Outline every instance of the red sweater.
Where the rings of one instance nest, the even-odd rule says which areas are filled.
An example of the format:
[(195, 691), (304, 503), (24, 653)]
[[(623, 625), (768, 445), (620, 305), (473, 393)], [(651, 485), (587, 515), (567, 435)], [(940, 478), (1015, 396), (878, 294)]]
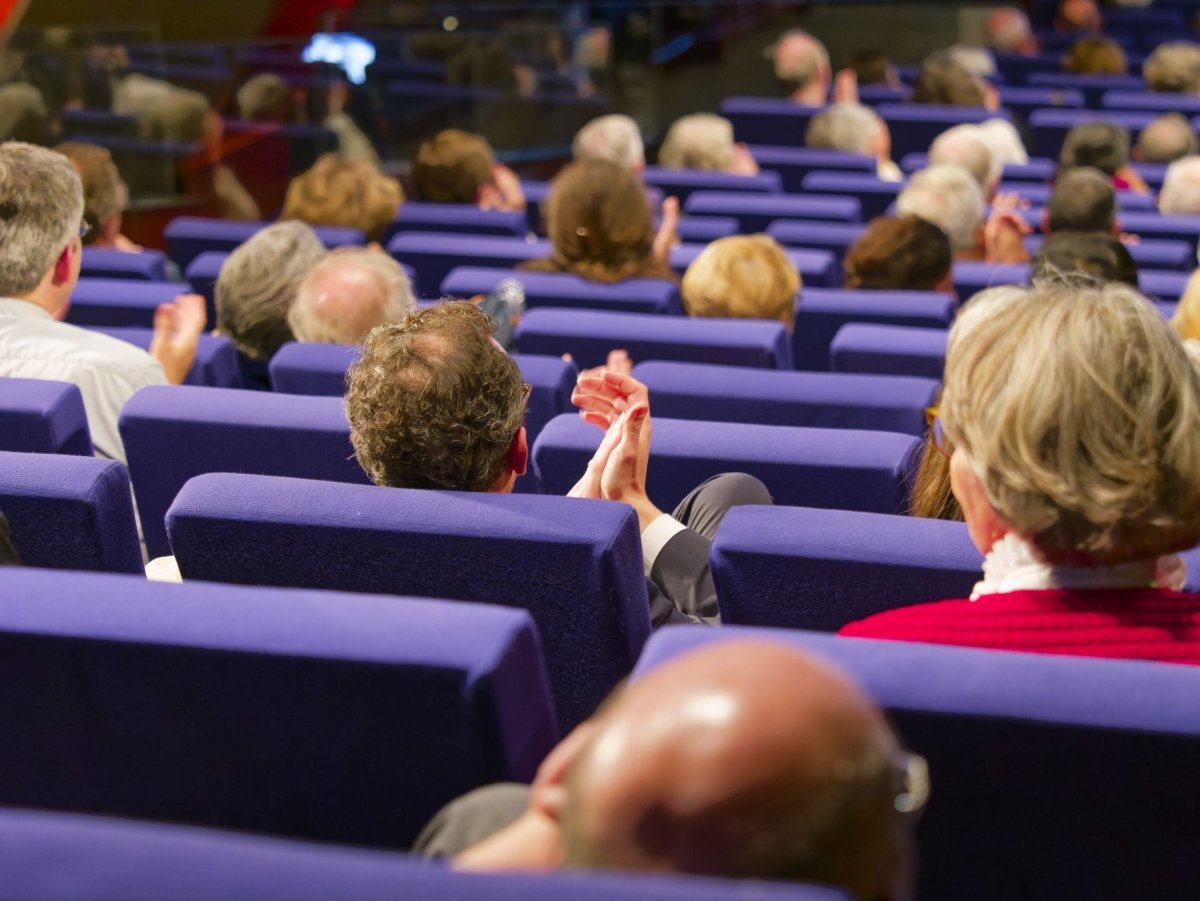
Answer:
[(886, 611), (844, 626), (838, 633), (845, 636), (879, 638), (1092, 657), (1126, 658), (1200, 664), (1200, 596), (1150, 588), (1140, 589), (1055, 589), (1018, 591), (981, 597), (977, 601), (945, 600)]

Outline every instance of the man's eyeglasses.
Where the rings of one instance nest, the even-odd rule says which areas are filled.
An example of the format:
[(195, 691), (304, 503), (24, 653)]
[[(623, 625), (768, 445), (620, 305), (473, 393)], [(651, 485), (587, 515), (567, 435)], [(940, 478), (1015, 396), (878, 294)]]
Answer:
[(939, 405), (926, 406), (924, 411), (927, 425), (935, 448), (940, 454), (949, 459), (954, 451), (954, 446), (945, 434), (940, 416)]

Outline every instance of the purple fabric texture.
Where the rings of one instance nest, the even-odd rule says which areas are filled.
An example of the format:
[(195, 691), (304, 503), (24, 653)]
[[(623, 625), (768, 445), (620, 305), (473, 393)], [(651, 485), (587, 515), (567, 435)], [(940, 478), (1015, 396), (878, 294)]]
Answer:
[(520, 262), (550, 257), (552, 253), (548, 240), (530, 241), (517, 237), (442, 233), (423, 231), (411, 231), (398, 234), (387, 243), (387, 252), (402, 263), (412, 267), (424, 296), (436, 299), (436, 291), (452, 270), (460, 266), (515, 268)]
[[(1049, 184), (1037, 184), (1027, 181), (1018, 181), (1012, 182), (1005, 180), (1000, 183), (998, 190), (1002, 193), (1015, 193), (1033, 205), (1040, 206), (1047, 206), (1053, 193), (1053, 186)], [(1157, 200), (1155, 196), (1122, 190), (1116, 192), (1115, 196), (1118, 214), (1129, 211), (1154, 211), (1157, 207)], [(1131, 253), (1134, 247), (1130, 247)]]
[(1084, 93), (1076, 88), (1054, 88), (1030, 86), (1017, 87), (999, 86), (997, 91), (1002, 106), (1010, 111), (1017, 117), (1024, 120), (1036, 109), (1045, 108), (1073, 108), (1078, 109), (1084, 107)]
[(931, 328), (948, 328), (955, 314), (955, 303), (950, 295), (929, 291), (819, 290), (804, 289), (800, 294), (792, 340), (795, 369), (824, 371), (829, 369), (830, 349), (835, 336), (845, 324), (859, 322)]
[(328, 901), (337, 897), (357, 901), (395, 901), (407, 898), (428, 901), (525, 901), (536, 898), (570, 898), (579, 901), (609, 901), (614, 898), (635, 898), (644, 901), (847, 901), (843, 893), (820, 886), (613, 873), (499, 874), (464, 873), (401, 854), (310, 843), (191, 827), (145, 823), (120, 819), (9, 808), (0, 810), (0, 869), (6, 874), (0, 897), (25, 901), (125, 901), (169, 898), (178, 901), (247, 901), (251, 899), (284, 898), (294, 901)]
[(737, 219), (743, 233), (764, 232), (771, 222), (780, 219), (801, 219), (846, 222), (862, 222), (862, 207), (856, 198), (842, 197), (754, 194), (743, 192), (719, 191), (697, 191), (689, 196), (683, 207), (685, 212), (692, 215), (706, 215), (727, 216)]
[(948, 330), (856, 323), (850, 323), (840, 328), (831, 346), (830, 356), (831, 368), (837, 373), (867, 373), (882, 376), (920, 376), (940, 381), (944, 368)]
[(549, 306), (598, 309), (621, 312), (646, 313), (680, 313), (679, 289), (677, 285), (665, 279), (641, 278), (625, 280), (611, 284), (593, 282), (572, 274), (532, 272), (501, 268), (462, 266), (453, 269), (441, 284), (440, 296), (464, 299), (494, 291), (501, 282), (512, 278), (524, 287), (526, 304), (530, 308)]
[[(172, 220), (164, 230), (168, 256), (184, 271), (199, 254), (208, 251), (230, 252), (257, 232), (273, 223), (267, 222), (223, 220), (181, 216)], [(349, 245), (364, 245), (366, 240), (362, 230), (340, 227), (317, 226), (313, 230), (328, 248)]]
[(215, 286), (225, 260), (229, 256), (229, 251), (205, 251), (196, 255), (185, 269), (185, 277), (195, 291), (205, 298), (209, 324), (216, 327)]
[(706, 243), (725, 237), (733, 236), (738, 233), (738, 221), (732, 217), (716, 216), (692, 216), (680, 215), (676, 229), (681, 242)]
[(766, 232), (786, 247), (800, 247), (828, 251), (836, 255), (839, 265), (850, 247), (860, 238), (866, 228), (865, 224), (851, 224), (820, 222), (809, 222), (801, 220), (777, 220), (769, 225)]
[(103, 278), (136, 279), (148, 281), (167, 281), (165, 264), (166, 256), (160, 251), (144, 249), (140, 252), (130, 253), (116, 250), (91, 247), (84, 247), (82, 253), (81, 276), (85, 278)]
[(0, 377), (0, 450), (47, 454), (58, 453), (91, 456), (93, 449), (81, 393), (75, 384), (54, 381)]
[(0, 590), (0, 666), (7, 688), (0, 702), (0, 722), (8, 739), (0, 747), (0, 803), (155, 819), (342, 842), (405, 848), (438, 807), (467, 790), (500, 779), (528, 780), (557, 737), (536, 629), (526, 612), (481, 605), (297, 590), (279, 591), (215, 585), (165, 585), (127, 576), (12, 570)]
[[(717, 474), (742, 471), (763, 481), (776, 504), (810, 506), (894, 513), (907, 505), (907, 481), (919, 455), (920, 442), (912, 436), (883, 432), (843, 429), (824, 429), (655, 418), (647, 482), (650, 499), (661, 509), (671, 511), (696, 485)], [(601, 430), (576, 416), (564, 415), (549, 422), (533, 449), (532, 462), (545, 492), (562, 495), (578, 480), (602, 439)]]
[(782, 182), (778, 173), (766, 169), (755, 175), (741, 175), (715, 171), (670, 169), (659, 166), (646, 166), (643, 172), (643, 183), (661, 189), (665, 195), (678, 197), (682, 201), (695, 192), (702, 190), (733, 191), (775, 194), (782, 192)]
[(1200, 215), (1176, 215), (1166, 216), (1153, 212), (1135, 212), (1121, 214), (1120, 223), (1123, 230), (1136, 234), (1145, 239), (1185, 240), (1194, 250), (1200, 231)]
[(170, 301), (188, 290), (188, 286), (173, 282), (136, 280), (129, 278), (80, 278), (71, 296), (66, 318), (66, 322), (86, 327), (95, 326), (152, 328), (155, 311), (160, 304)]
[(1093, 109), (1100, 107), (1103, 96), (1111, 90), (1118, 90), (1143, 92), (1147, 89), (1145, 82), (1140, 76), (1130, 75), (1083, 75), (1063, 73), (1060, 71), (1033, 72), (1029, 76), (1029, 85), (1074, 89), (1081, 91), (1084, 96), (1086, 106)]
[(1030, 265), (1026, 263), (998, 264), (981, 261), (960, 261), (953, 264), (952, 274), (955, 290), (961, 300), (965, 303), (975, 294), (984, 289), (999, 285), (1024, 285), (1030, 282)]
[(1067, 134), (1076, 124), (1101, 121), (1129, 129), (1131, 142), (1136, 142), (1141, 130), (1159, 115), (1153, 111), (1107, 111), (1056, 109), (1041, 109), (1033, 112), (1028, 119), (1033, 136), (1033, 147), (1029, 149), (1039, 156), (1057, 158)]
[(781, 147), (768, 144), (749, 148), (761, 169), (778, 172), (782, 180), (783, 189), (790, 194), (800, 191), (804, 175), (817, 170), (834, 170), (875, 174), (877, 170), (877, 162), (872, 156), (848, 153), (830, 149), (798, 147)]
[(1100, 101), (1100, 107), (1105, 110), (1152, 111), (1160, 113), (1175, 112), (1190, 116), (1200, 115), (1200, 98), (1190, 96), (1180, 93), (1167, 93), (1148, 91), (1109, 90), (1104, 93)]
[(807, 632), (729, 627), (711, 631), (668, 626), (652, 637), (637, 670), (639, 674), (673, 656), (714, 641), (755, 638), (788, 643), (826, 659), (848, 672), (888, 713), (907, 746), (928, 760), (933, 793), (916, 830), (920, 852), (916, 897), (1005, 901), (1016, 897), (1104, 899), (1188, 897), (1194, 891), (1200, 786), (1193, 777), (1200, 748), (1200, 671), (1195, 667), (1137, 661), (1101, 660), (839, 637)]
[(720, 114), (732, 123), (736, 141), (752, 144), (762, 144), (785, 147), (804, 147), (807, 128), (811, 118), (820, 112), (822, 107), (801, 105), (785, 98), (770, 98), (738, 96), (725, 99), (720, 106)]
[(977, 123), (996, 118), (1011, 118), (1005, 110), (989, 111), (979, 107), (967, 107), (912, 103), (903, 104), (880, 104), (875, 111), (888, 123), (892, 138), (892, 148), (894, 159), (911, 152), (924, 152), (941, 132), (958, 123)]
[(883, 215), (904, 187), (904, 183), (881, 180), (873, 173), (864, 174), (814, 171), (803, 178), (802, 191), (806, 196), (823, 195), (851, 196), (859, 200), (864, 221)]
[(1191, 272), (1145, 270), (1139, 273), (1139, 287), (1143, 294), (1153, 300), (1165, 303), (1177, 303), (1185, 291)]
[(171, 543), (185, 578), (483, 601), (529, 610), (541, 633), (553, 696), (565, 731), (586, 718), (633, 665), (649, 631), (649, 612), (637, 520), (630, 507), (605, 502), (553, 497), (391, 489), (255, 476), (212, 474), (189, 481), (166, 514)]
[[(819, 249), (804, 249), (786, 248), (787, 255), (800, 274), (804, 285), (833, 288), (841, 286), (842, 270), (837, 256), (831, 252)], [(688, 267), (707, 247), (703, 244), (682, 244), (671, 249), (669, 261), (672, 268), (682, 276)], [(819, 200), (825, 198), (813, 198)]]
[(669, 360), (780, 369), (790, 369), (792, 365), (788, 334), (782, 323), (768, 321), (673, 317), (654, 315), (551, 308), (529, 310), (515, 329), (517, 344), (522, 353), (558, 356), (568, 352), (581, 368), (603, 365), (610, 350), (624, 348), (634, 361)]
[(354, 458), (341, 398), (299, 396), (236, 390), (172, 386), (143, 388), (125, 406), (118, 422), (137, 498), (147, 547), (151, 558), (171, 553), (163, 523), (165, 513), (181, 488), (193, 476), (211, 472), (252, 473), (368, 484), (369, 480)]
[(655, 415), (668, 418), (824, 428), (864, 429), (922, 435), (926, 428), (923, 408), (935, 400), (939, 383), (936, 379), (811, 372), (785, 372), (689, 363), (651, 362), (637, 364), (632, 375), (648, 386)]
[(0, 452), (0, 509), (10, 521), (12, 541), (26, 567), (140, 573), (144, 572), (127, 471), (119, 462), (75, 455)]
[(729, 512), (714, 541), (711, 558), (720, 609), (724, 623), (834, 631), (849, 623), (886, 609), (950, 597), (966, 597), (980, 576), (982, 560), (963, 523), (836, 509), (744, 507)]
[(471, 204), (438, 203), (418, 202), (409, 200), (402, 204), (394, 221), (386, 227), (383, 236), (384, 244), (396, 234), (409, 231), (467, 233), (482, 235), (517, 236), (522, 237), (530, 230), (525, 211), (482, 210)]
[[(242, 384), (237, 359), (237, 352), (229, 338), (204, 334), (199, 339), (195, 360), (184, 385), (226, 388), (240, 388)], [(91, 330), (98, 331), (148, 351), (153, 337), (153, 328), (126, 326), (90, 326)]]

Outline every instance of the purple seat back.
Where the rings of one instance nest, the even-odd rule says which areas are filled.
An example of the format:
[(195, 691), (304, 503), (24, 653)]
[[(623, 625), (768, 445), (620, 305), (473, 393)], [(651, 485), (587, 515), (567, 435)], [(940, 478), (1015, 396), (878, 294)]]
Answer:
[(830, 359), (831, 367), (835, 372), (886, 375), (921, 376), (936, 380), (941, 379), (944, 368), (948, 330), (862, 323), (848, 323), (839, 330), (831, 346)]
[(1034, 110), (1041, 108), (1083, 108), (1085, 104), (1083, 92), (1076, 88), (1058, 87), (1014, 87), (1000, 86), (997, 90), (1002, 105), (1020, 119), (1027, 119)]
[(618, 897), (657, 901), (846, 901), (847, 896), (832, 889), (808, 885), (704, 879), (693, 877), (590, 872), (488, 874), (460, 872), (401, 854), (154, 823), (9, 808), (0, 810), (0, 869), (6, 874), (6, 896), (24, 901), (126, 901), (130, 899), (185, 898), (189, 901), (226, 901), (255, 898), (286, 898), (290, 901), (327, 901), (332, 898), (352, 898), (356, 901), (394, 901), (398, 898), (420, 898), (426, 901), (524, 901), (531, 898), (569, 897), (577, 901), (606, 901)]
[[(181, 216), (172, 220), (164, 230), (168, 256), (183, 270), (201, 253), (208, 251), (230, 252), (257, 232), (272, 223), (266, 222), (223, 220)], [(364, 245), (367, 239), (361, 230), (341, 227), (317, 226), (313, 230), (328, 248), (350, 245)]]
[(732, 123), (736, 140), (750, 144), (765, 144), (789, 147), (804, 147), (807, 128), (811, 118), (820, 112), (823, 107), (799, 105), (788, 99), (753, 97), (729, 97), (720, 104), (720, 114)]
[(926, 428), (923, 410), (936, 399), (938, 382), (934, 379), (809, 372), (787, 372), (687, 363), (651, 362), (636, 364), (632, 374), (649, 388), (655, 414), (667, 418), (826, 428), (864, 429), (922, 435)]
[(834, 254), (838, 261), (839, 267), (847, 251), (861, 236), (867, 227), (863, 224), (848, 224), (824, 222), (811, 222), (800, 220), (777, 220), (768, 226), (767, 233), (786, 247), (802, 247), (807, 249), (824, 250)]
[[(647, 479), (650, 498), (661, 509), (670, 511), (695, 487), (712, 476), (727, 472), (745, 472), (762, 480), (778, 504), (824, 507), (894, 513), (907, 506), (907, 480), (915, 463), (920, 444), (913, 436), (863, 430), (807, 428), (723, 422), (702, 422), (663, 418), (654, 421), (653, 447)], [(548, 423), (533, 449), (532, 462), (546, 493), (563, 494), (579, 479), (600, 442), (603, 432), (574, 415), (563, 415)]]
[[(801, 275), (802, 283), (816, 287), (834, 288), (840, 286), (842, 275), (841, 265), (836, 254), (823, 249), (800, 249), (788, 248), (786, 253)], [(707, 245), (695, 244), (682, 244), (671, 249), (669, 261), (672, 268), (682, 276), (688, 267), (704, 250)]]
[(1058, 72), (1036, 72), (1029, 76), (1030, 85), (1075, 89), (1083, 93), (1086, 107), (1093, 109), (1101, 108), (1103, 96), (1111, 90), (1117, 90), (1141, 92), (1146, 90), (1145, 82), (1140, 76), (1130, 75), (1081, 75)]
[(415, 271), (424, 296), (436, 298), (435, 292), (454, 268), (464, 266), (512, 268), (525, 261), (550, 257), (552, 253), (549, 241), (543, 240), (531, 242), (518, 237), (485, 236), (412, 231), (398, 234), (387, 243), (387, 251), (392, 256)]
[(130, 326), (152, 328), (155, 311), (160, 304), (171, 300), (188, 290), (188, 286), (174, 282), (136, 280), (125, 278), (80, 278), (71, 295), (66, 321), (79, 326), (108, 326), (117, 327)]
[(84, 247), (82, 255), (81, 276), (88, 278), (105, 278), (138, 279), (148, 281), (167, 281), (166, 256), (160, 251), (148, 250), (132, 253), (111, 249)]
[(1026, 263), (1012, 264), (996, 264), (985, 262), (954, 262), (953, 269), (953, 278), (955, 290), (964, 303), (980, 290), (999, 285), (1021, 285), (1028, 284), (1030, 279), (1030, 265)]
[[(225, 337), (202, 334), (199, 339), (194, 363), (184, 383), (191, 386), (202, 386), (224, 388), (240, 388), (242, 384), (237, 355), (231, 340)], [(126, 327), (92, 326), (90, 330), (97, 331), (142, 348), (148, 351), (153, 337), (153, 329), (148, 327)]]
[(527, 308), (546, 306), (589, 308), (622, 312), (647, 313), (680, 313), (679, 288), (669, 280), (645, 278), (629, 279), (612, 284), (595, 282), (568, 273), (546, 273), (487, 267), (464, 266), (453, 269), (441, 284), (440, 296), (467, 300), (475, 295), (492, 293), (505, 279), (513, 279), (523, 286)]
[(893, 153), (896, 158), (911, 152), (925, 152), (938, 134), (959, 123), (978, 123), (995, 118), (1011, 118), (1005, 110), (989, 111), (982, 108), (909, 103), (905, 104), (881, 104), (875, 110), (888, 124), (891, 132)]
[[(729, 237), (738, 233), (738, 222), (734, 217), (714, 216), (680, 216), (676, 229), (678, 235), (681, 241), (685, 242), (706, 243), (725, 237)], [(655, 224), (661, 223), (661, 217)]]
[(1178, 93), (1165, 93), (1146, 90), (1141, 91), (1111, 90), (1103, 94), (1100, 105), (1105, 110), (1140, 111), (1150, 111), (1158, 113), (1177, 112), (1187, 116), (1194, 116), (1200, 113), (1200, 98)]
[(557, 736), (536, 629), (525, 612), (481, 605), (297, 590), (283, 591), (208, 584), (164, 585), (133, 576), (15, 571), (5, 574), (0, 620), (7, 688), (0, 703), (3, 733), (22, 737), (0, 747), (0, 803), (155, 819), (348, 843), (404, 847), (439, 807), (466, 790), (501, 779), (528, 779)]
[(81, 393), (76, 385), (55, 381), (2, 377), (0, 381), (0, 450), (44, 454), (56, 453), (91, 456), (93, 449)]
[(1194, 250), (1200, 233), (1200, 215), (1173, 215), (1167, 216), (1152, 212), (1135, 212), (1121, 213), (1120, 222), (1123, 231), (1134, 233), (1145, 239), (1183, 240), (1187, 242)]
[(523, 237), (530, 230), (525, 211), (483, 210), (471, 204), (437, 203), (406, 201), (401, 206), (394, 221), (385, 228), (383, 236), (384, 244), (396, 234), (407, 231), (444, 232)]
[(146, 545), (151, 558), (171, 553), (163, 523), (166, 511), (183, 485), (194, 476), (210, 472), (255, 473), (366, 484), (369, 480), (354, 458), (341, 397), (308, 397), (225, 389), (170, 386), (144, 388), (128, 401), (120, 416), (119, 425), (138, 502)]
[(818, 170), (834, 170), (874, 174), (877, 170), (877, 162), (872, 156), (847, 153), (833, 149), (777, 146), (772, 144), (751, 147), (750, 149), (761, 169), (778, 172), (782, 180), (783, 189), (790, 194), (801, 190), (803, 177), (810, 172)]
[(762, 320), (707, 319), (555, 308), (538, 308), (525, 313), (516, 329), (517, 345), (522, 353), (558, 356), (568, 352), (581, 368), (603, 365), (612, 349), (625, 349), (634, 361), (667, 360), (777, 369), (792, 369), (788, 332), (782, 323)]
[(882, 216), (904, 187), (903, 183), (882, 180), (873, 174), (843, 173), (823, 171), (813, 171), (803, 178), (802, 190), (807, 195), (829, 195), (850, 196), (859, 200), (864, 220)]
[(1142, 293), (1151, 299), (1165, 303), (1177, 303), (1180, 299), (1186, 288), (1191, 272), (1145, 270), (1139, 273), (1139, 287)]
[(642, 175), (645, 184), (659, 188), (666, 196), (674, 196), (684, 200), (693, 193), (700, 190), (734, 191), (777, 194), (782, 191), (782, 182), (778, 173), (767, 169), (755, 175), (741, 175), (714, 171), (670, 169), (659, 166), (647, 166)]
[(743, 233), (762, 232), (776, 219), (802, 219), (844, 222), (862, 222), (862, 208), (857, 198), (824, 196), (762, 195), (740, 192), (697, 191), (689, 196), (683, 207), (688, 214), (730, 216), (737, 219)]
[(860, 322), (931, 328), (948, 328), (956, 312), (954, 298), (940, 292), (851, 290), (829, 291), (803, 289), (799, 297), (796, 321), (792, 338), (795, 369), (822, 371), (829, 369), (830, 351), (835, 334), (847, 323)]
[(1141, 130), (1159, 115), (1151, 111), (1129, 112), (1058, 109), (1041, 109), (1033, 112), (1028, 119), (1033, 135), (1034, 150), (1039, 156), (1057, 158), (1067, 134), (1076, 125), (1091, 122), (1104, 122), (1126, 128), (1130, 133), (1131, 143), (1136, 141)]
[[(1140, 268), (1173, 271), (1186, 270), (1190, 272), (1196, 265), (1195, 249), (1186, 241), (1178, 240), (1148, 239), (1125, 245), (1135, 264)], [(1036, 255), (1045, 240), (1040, 234), (1025, 238), (1025, 245), (1031, 255)]]
[(123, 466), (115, 461), (65, 454), (43, 454), (0, 452), (0, 509), (10, 522), (13, 543), (27, 567), (134, 573), (142, 574), (143, 568), (128, 476)]
[(982, 559), (963, 523), (840, 509), (815, 509), (796, 507), (745, 507), (732, 510), (723, 521), (712, 547), (712, 569), (723, 623), (793, 628), (833, 632), (847, 624), (883, 610), (945, 598), (966, 597), (981, 574)]
[[(1144, 896), (1148, 873), (1163, 897), (1186, 897), (1196, 882), (1192, 851), (1200, 837), (1193, 813), (1200, 801), (1200, 789), (1192, 777), (1200, 747), (1200, 669), (1138, 661), (1098, 660), (849, 638), (795, 631), (726, 627), (712, 631), (669, 626), (650, 639), (638, 673), (710, 641), (756, 638), (788, 642), (842, 667), (887, 711), (908, 747), (928, 759), (933, 794), (916, 831), (920, 857), (917, 898), (965, 898), (992, 901), (1028, 896), (1029, 873), (1037, 873), (1037, 897), (1081, 897), (1111, 901)], [(982, 809), (987, 809), (988, 830), (976, 827)]]
[(543, 640), (551, 689), (565, 730), (585, 719), (632, 667), (649, 632), (649, 612), (636, 517), (628, 506), (572, 498), (393, 489), (269, 477), (211, 474), (190, 480), (166, 515), (171, 542), (185, 578), (271, 585), (438, 597), (524, 608), (533, 616)]

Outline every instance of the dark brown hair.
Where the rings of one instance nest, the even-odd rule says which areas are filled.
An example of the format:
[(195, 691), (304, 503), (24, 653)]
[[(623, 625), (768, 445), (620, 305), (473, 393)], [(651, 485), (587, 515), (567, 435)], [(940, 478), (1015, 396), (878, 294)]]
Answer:
[(915, 216), (903, 216), (896, 218), (877, 218), (870, 223), (866, 230), (848, 251), (844, 263), (846, 288), (858, 289), (932, 290), (950, 271), (953, 262), (949, 239), (941, 229)]
[(410, 171), (411, 188), (415, 200), (429, 202), (475, 204), (478, 199), (479, 189), (493, 180), (492, 172), (495, 162), (493, 150), (484, 138), (458, 129), (447, 129), (421, 144)]
[(1100, 36), (1086, 36), (1077, 41), (1064, 56), (1062, 66), (1065, 72), (1075, 74), (1103, 74), (1124, 75), (1127, 71), (1127, 62), (1125, 54), (1120, 45), (1110, 39)]

